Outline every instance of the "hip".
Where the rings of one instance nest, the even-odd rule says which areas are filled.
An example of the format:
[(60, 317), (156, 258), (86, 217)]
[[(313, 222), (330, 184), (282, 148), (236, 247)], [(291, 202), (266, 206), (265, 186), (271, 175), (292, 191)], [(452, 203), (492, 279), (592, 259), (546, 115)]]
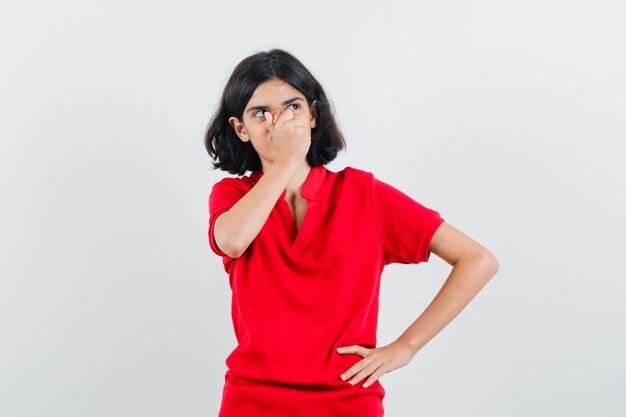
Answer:
[(378, 380), (367, 388), (363, 388), (358, 384), (354, 386), (340, 387), (310, 386), (264, 382), (234, 377), (228, 370), (225, 375), (225, 384), (223, 390), (219, 417), (289, 417), (293, 416), (306, 417), (351, 417), (357, 415), (361, 417), (384, 417), (383, 400), (385, 396), (385, 390)]

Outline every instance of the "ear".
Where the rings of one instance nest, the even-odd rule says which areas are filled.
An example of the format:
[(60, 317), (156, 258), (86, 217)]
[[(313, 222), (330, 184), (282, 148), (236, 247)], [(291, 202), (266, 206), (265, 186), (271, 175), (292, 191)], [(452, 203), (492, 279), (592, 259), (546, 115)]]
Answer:
[(311, 111), (311, 128), (315, 128), (317, 125), (318, 112), (317, 111), (317, 105), (318, 101), (316, 100), (314, 100), (311, 106), (310, 113)]
[(239, 119), (233, 116), (228, 119), (229, 124), (231, 125), (235, 132), (241, 140), (245, 142), (249, 141), (249, 139), (245, 126), (239, 120)]

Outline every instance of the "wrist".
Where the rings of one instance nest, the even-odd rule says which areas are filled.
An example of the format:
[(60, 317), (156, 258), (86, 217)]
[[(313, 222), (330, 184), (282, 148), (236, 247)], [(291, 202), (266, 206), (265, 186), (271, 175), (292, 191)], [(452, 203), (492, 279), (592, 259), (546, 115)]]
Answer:
[(276, 168), (277, 170), (284, 171), (289, 171), (295, 173), (305, 160), (287, 159), (283, 159), (278, 161), (277, 161), (272, 164), (272, 168)]
[(416, 341), (401, 336), (394, 342), (402, 346), (411, 351), (411, 352), (414, 356), (423, 346), (424, 345)]

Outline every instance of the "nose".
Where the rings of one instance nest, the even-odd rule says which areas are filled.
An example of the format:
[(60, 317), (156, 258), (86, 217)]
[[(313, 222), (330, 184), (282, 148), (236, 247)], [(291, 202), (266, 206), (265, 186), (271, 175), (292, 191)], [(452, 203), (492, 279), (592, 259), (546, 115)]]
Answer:
[(265, 110), (265, 112), (268, 112), (272, 114), (272, 123), (275, 124), (277, 120), (280, 116), (286, 109), (278, 109), (274, 110)]
[(282, 114), (282, 110), (278, 110), (271, 112), (272, 114), (272, 123), (275, 124), (277, 120), (280, 116)]

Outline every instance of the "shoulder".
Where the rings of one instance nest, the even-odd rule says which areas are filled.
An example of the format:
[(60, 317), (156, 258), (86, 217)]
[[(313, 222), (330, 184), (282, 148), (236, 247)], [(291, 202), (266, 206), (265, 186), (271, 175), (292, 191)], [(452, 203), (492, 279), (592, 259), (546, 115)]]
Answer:
[(348, 181), (365, 184), (369, 184), (373, 176), (372, 172), (362, 169), (355, 167), (347, 166), (336, 173), (338, 176), (343, 178)]
[(253, 182), (248, 174), (247, 176), (237, 177), (225, 177), (221, 179), (214, 183), (211, 189), (211, 192), (219, 192), (225, 190), (236, 190), (244, 192), (248, 191), (252, 188)]

